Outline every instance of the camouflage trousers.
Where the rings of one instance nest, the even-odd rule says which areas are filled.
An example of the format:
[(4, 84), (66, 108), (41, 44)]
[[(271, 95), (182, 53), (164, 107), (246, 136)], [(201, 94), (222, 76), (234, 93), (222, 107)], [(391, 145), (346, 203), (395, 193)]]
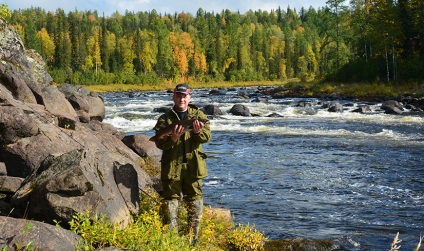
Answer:
[[(193, 235), (192, 242), (193, 244), (197, 243), (200, 226), (200, 222), (202, 217), (203, 207), (203, 200), (194, 200), (186, 202), (188, 217), (188, 232)], [(179, 201), (175, 199), (176, 200), (164, 200), (164, 218), (165, 224), (169, 224), (169, 228), (174, 229), (178, 232), (178, 225), (179, 205)]]

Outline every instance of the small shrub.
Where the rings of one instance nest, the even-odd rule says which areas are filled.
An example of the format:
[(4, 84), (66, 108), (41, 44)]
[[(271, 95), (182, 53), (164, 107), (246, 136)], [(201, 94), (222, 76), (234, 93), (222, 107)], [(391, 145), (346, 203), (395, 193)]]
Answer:
[(219, 250), (223, 249), (227, 246), (228, 238), (228, 234), (234, 230), (234, 225), (233, 221), (226, 219), (223, 215), (219, 214), (208, 207), (205, 207), (203, 211), (203, 217), (201, 223), (199, 238), (199, 245), (205, 250)]
[(264, 250), (264, 244), (267, 238), (264, 235), (264, 234), (258, 231), (253, 227), (248, 224), (245, 226), (241, 225), (233, 231), (231, 233), (229, 236), (228, 245), (228, 250), (235, 251), (259, 251)]
[(317, 84), (312, 86), (311, 88), (311, 92), (315, 94), (324, 94), (328, 95), (334, 92), (335, 90), (335, 86), (327, 83), (323, 83), (321, 84)]
[(100, 248), (113, 247), (140, 250), (157, 250), (157, 247), (161, 247), (161, 250), (191, 250), (189, 242), (184, 236), (180, 236), (174, 231), (167, 231), (163, 228), (161, 219), (156, 211), (146, 211), (139, 216), (136, 220), (132, 222), (124, 229), (120, 229), (118, 225), (111, 224), (104, 216), (98, 217), (92, 220), (89, 214), (79, 214), (75, 215), (73, 220), (70, 222), (71, 230), (82, 237), (86, 241), (78, 247), (78, 250), (92, 250)]
[(152, 177), (158, 175), (160, 172), (160, 167), (155, 161), (152, 157), (142, 157), (143, 161), (144, 159), (144, 164), (143, 169)]

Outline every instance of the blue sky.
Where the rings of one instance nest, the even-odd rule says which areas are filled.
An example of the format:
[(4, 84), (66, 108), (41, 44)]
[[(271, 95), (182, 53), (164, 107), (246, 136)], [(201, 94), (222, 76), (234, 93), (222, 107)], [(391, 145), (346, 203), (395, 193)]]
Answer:
[(100, 15), (104, 14), (108, 16), (117, 11), (123, 15), (126, 10), (135, 12), (142, 11), (150, 11), (154, 9), (160, 14), (180, 12), (192, 13), (194, 16), (200, 7), (205, 11), (218, 13), (226, 9), (233, 11), (239, 11), (243, 14), (249, 10), (266, 10), (277, 9), (279, 5), (284, 10), (289, 6), (297, 11), (302, 7), (308, 8), (311, 6), (317, 9), (326, 5), (326, 0), (285, 0), (281, 1), (273, 0), (0, 0), (0, 3), (6, 3), (10, 9), (14, 10), (33, 7), (40, 7), (47, 11), (54, 11), (59, 8), (64, 9), (65, 13), (77, 10), (81, 11), (92, 10), (97, 10)]

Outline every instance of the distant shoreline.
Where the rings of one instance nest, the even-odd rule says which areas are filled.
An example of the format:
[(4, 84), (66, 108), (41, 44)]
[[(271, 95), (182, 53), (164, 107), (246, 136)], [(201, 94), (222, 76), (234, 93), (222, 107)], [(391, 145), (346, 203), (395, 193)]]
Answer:
[[(193, 82), (187, 82), (192, 89), (212, 89), (254, 87), (274, 87), (275, 91), (286, 90), (290, 90), (291, 94), (287, 97), (330, 97), (371, 101), (393, 99), (399, 99), (403, 97), (408, 96), (415, 98), (424, 98), (424, 84), (412, 83), (405, 84), (395, 83), (339, 83), (317, 82), (309, 82), (303, 83), (296, 79), (292, 79), (287, 81), (262, 81), (240, 82), (211, 82), (207, 83)], [(92, 85), (78, 85), (96, 93), (115, 92), (155, 91), (172, 90), (176, 83), (165, 83), (156, 85), (118, 84)]]
[[(103, 84), (89, 85), (79, 85), (92, 91), (101, 93), (102, 92), (112, 92), (135, 91), (160, 91), (173, 89), (176, 83), (164, 83), (155, 85), (131, 84)], [(211, 88), (209, 89), (222, 88), (240, 87), (263, 86), (280, 86), (295, 83), (299, 83), (298, 79), (293, 79), (289, 81), (260, 81), (238, 82), (224, 82), (226, 81), (218, 82), (210, 82), (206, 83), (198, 82), (187, 82), (191, 89), (204, 89)]]

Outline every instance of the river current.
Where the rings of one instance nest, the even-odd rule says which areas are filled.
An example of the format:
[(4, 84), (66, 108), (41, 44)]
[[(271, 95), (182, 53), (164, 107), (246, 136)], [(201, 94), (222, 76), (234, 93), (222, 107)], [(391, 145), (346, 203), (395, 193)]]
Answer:
[[(220, 108), (225, 114), (211, 119), (212, 141), (203, 145), (208, 157), (209, 177), (204, 179), (204, 201), (208, 206), (230, 208), (236, 223), (253, 225), (271, 239), (294, 238), (331, 239), (343, 246), (344, 250), (389, 250), (397, 231), (401, 240), (401, 250), (412, 250), (417, 246), (420, 236), (424, 231), (424, 116), (406, 111), (401, 115), (386, 115), (380, 108), (381, 104), (356, 101), (336, 100), (345, 105), (342, 113), (331, 113), (322, 108), (322, 99), (276, 99), (268, 98), (256, 103), (254, 89), (235, 89), (231, 91), (221, 91), (220, 95), (209, 95), (209, 90), (194, 90), (191, 103), (201, 106), (212, 104)], [(104, 121), (129, 134), (139, 133), (152, 136), (155, 123), (160, 114), (156, 109), (172, 105), (171, 93), (163, 91), (153, 92), (121, 92), (101, 94), (105, 101), (106, 117)], [(253, 116), (248, 117), (234, 116), (228, 113), (234, 104), (242, 104), (248, 107)], [(351, 111), (365, 104), (371, 108), (371, 112), (364, 114)], [(251, 98), (240, 97), (239, 93), (250, 94)], [(298, 106), (299, 102), (306, 103), (304, 107)]]

